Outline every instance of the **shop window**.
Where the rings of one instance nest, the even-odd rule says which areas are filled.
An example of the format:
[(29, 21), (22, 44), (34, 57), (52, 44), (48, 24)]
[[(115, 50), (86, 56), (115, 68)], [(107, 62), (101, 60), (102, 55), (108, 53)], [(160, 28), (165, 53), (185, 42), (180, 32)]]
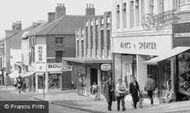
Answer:
[(179, 88), (178, 88), (180, 93), (184, 95), (184, 96), (181, 97), (181, 101), (182, 100), (190, 99), (189, 97), (188, 99), (189, 92), (190, 94), (190, 53), (182, 53), (184, 54), (180, 54), (178, 57), (179, 66), (178, 67), (179, 73), (178, 71), (179, 76), (178, 80), (179, 84), (178, 83)]

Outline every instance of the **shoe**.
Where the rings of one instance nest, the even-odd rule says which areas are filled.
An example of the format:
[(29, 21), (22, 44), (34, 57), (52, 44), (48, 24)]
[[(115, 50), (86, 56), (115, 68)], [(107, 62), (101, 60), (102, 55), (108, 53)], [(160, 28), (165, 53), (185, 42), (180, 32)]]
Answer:
[(125, 111), (127, 109), (125, 108), (121, 111)]
[(108, 109), (108, 111), (113, 111), (110, 109)]

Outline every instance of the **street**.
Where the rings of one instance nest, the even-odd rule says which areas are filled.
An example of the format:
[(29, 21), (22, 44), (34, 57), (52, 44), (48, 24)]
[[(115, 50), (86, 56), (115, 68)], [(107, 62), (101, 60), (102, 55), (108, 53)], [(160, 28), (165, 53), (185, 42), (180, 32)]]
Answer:
[[(0, 90), (0, 101), (39, 101), (34, 99), (29, 96), (23, 95), (24, 94), (15, 93), (15, 91), (9, 90)], [(78, 110), (67, 107), (61, 106), (59, 105), (49, 104), (49, 113), (89, 113), (87, 112)]]

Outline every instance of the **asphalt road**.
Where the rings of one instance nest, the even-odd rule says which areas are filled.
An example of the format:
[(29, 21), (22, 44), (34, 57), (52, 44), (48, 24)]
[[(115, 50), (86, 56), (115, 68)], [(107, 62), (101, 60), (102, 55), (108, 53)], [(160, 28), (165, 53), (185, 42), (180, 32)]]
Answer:
[[(0, 88), (0, 101), (37, 101), (39, 100), (34, 100), (36, 99), (29, 97), (31, 96), (24, 95), (17, 93), (16, 94), (14, 90), (14, 92), (10, 90), (1, 90)], [(88, 112), (82, 111), (75, 109), (70, 108), (58, 105), (50, 104), (49, 105), (49, 113), (90, 113)]]

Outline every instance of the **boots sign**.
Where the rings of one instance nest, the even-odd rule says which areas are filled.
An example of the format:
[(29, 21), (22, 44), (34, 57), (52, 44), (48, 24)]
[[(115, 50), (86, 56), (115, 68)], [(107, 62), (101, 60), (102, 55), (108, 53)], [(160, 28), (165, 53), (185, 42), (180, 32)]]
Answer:
[(62, 67), (62, 63), (47, 63), (47, 71), (53, 72), (57, 71), (55, 72), (59, 72), (60, 71), (61, 72), (63, 65)]

